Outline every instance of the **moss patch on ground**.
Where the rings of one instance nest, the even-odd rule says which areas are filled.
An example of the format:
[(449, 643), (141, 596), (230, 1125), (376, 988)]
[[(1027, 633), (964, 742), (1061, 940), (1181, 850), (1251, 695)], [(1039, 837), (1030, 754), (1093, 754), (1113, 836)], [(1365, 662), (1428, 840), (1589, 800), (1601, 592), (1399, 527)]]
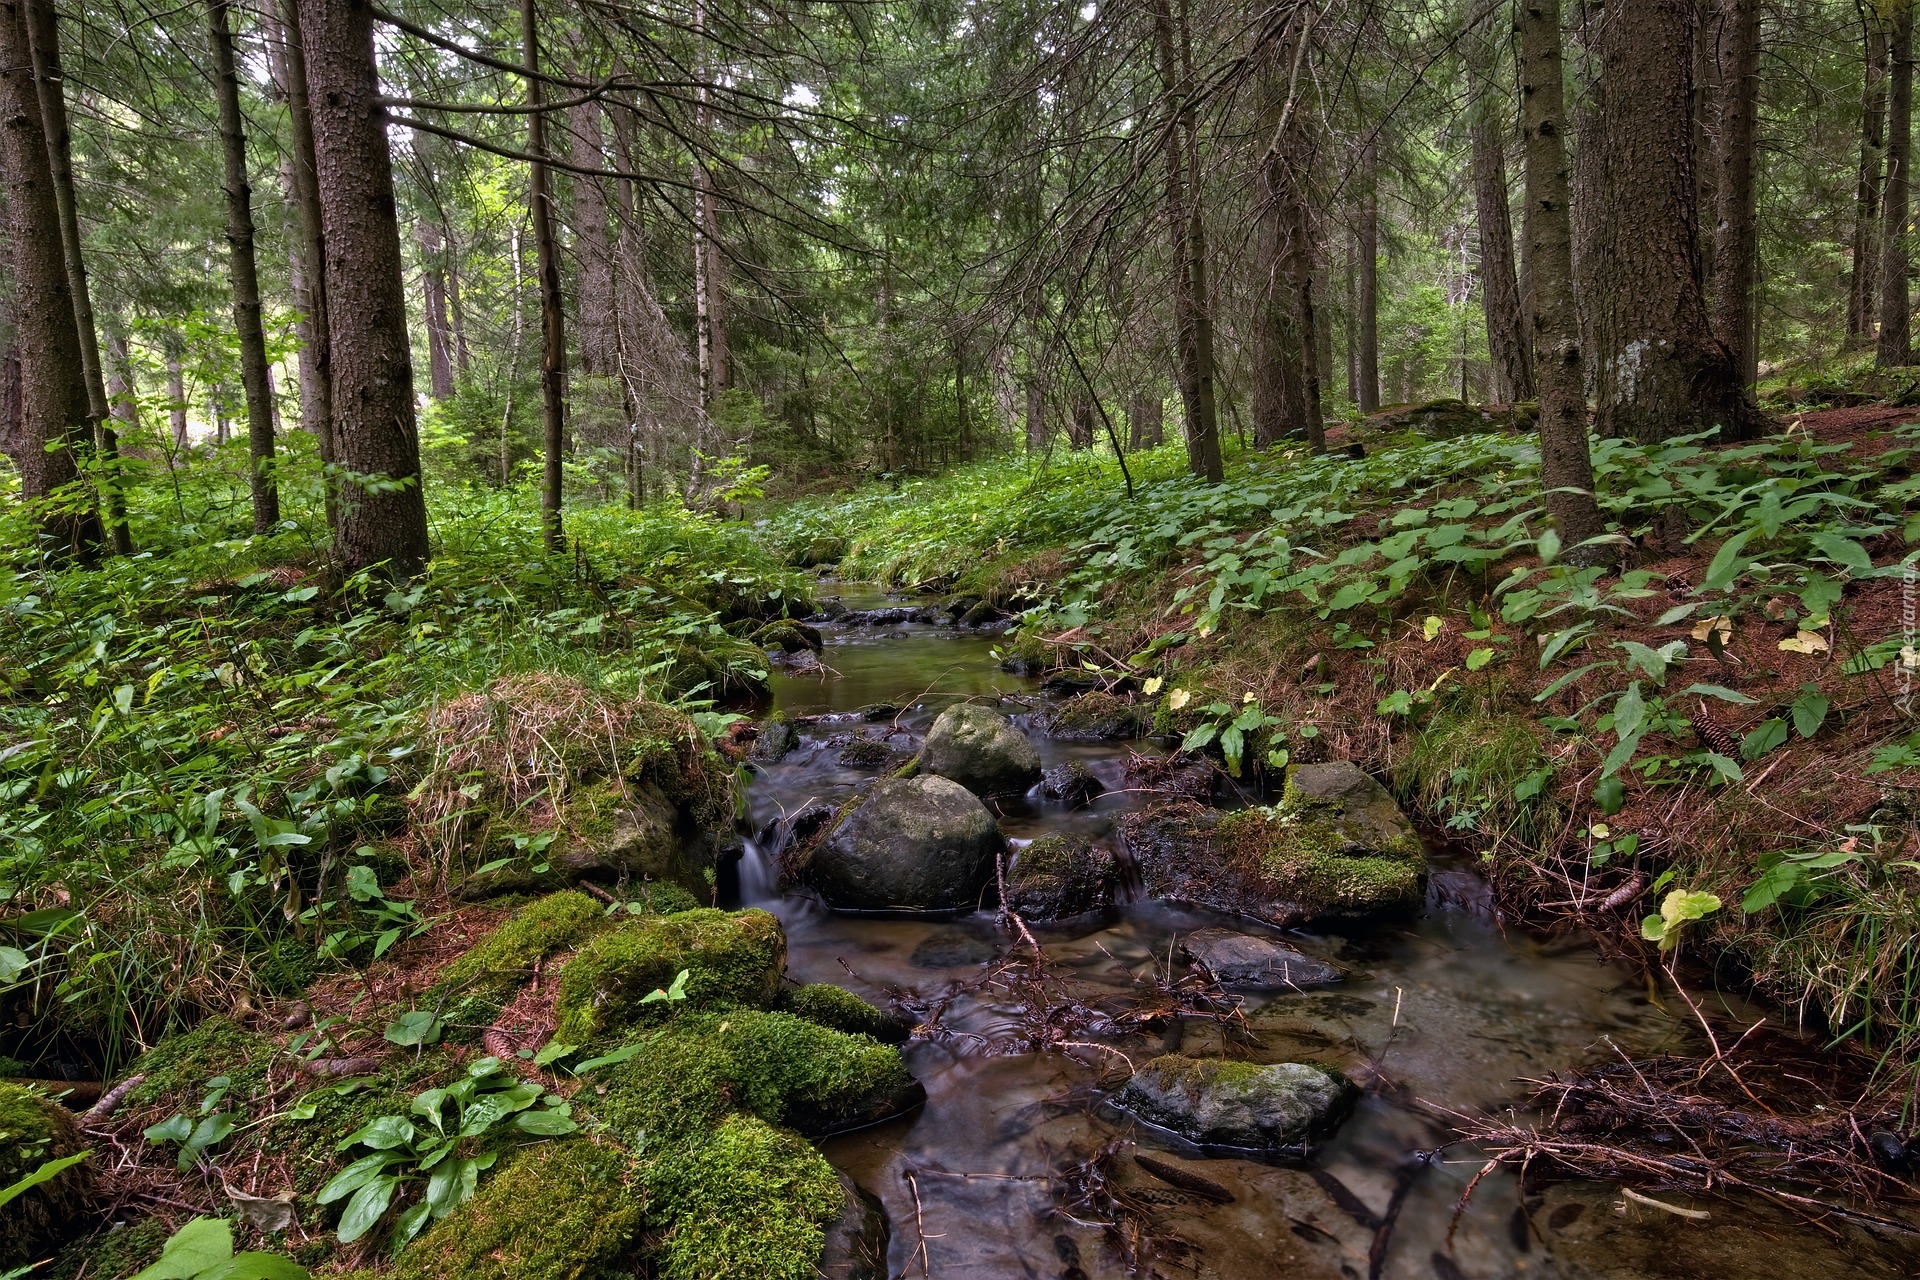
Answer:
[[(94, 1187), (94, 1174), (83, 1161), (0, 1206), (0, 1267), (11, 1267), (40, 1259), (86, 1226), (86, 1212)], [(0, 1083), (0, 1187), (9, 1186), (39, 1169), (45, 1162), (78, 1154), (85, 1146), (74, 1118), (59, 1104), (24, 1086)]]
[(250, 1097), (265, 1080), (268, 1067), (278, 1047), (266, 1037), (247, 1030), (225, 1016), (215, 1016), (185, 1032), (166, 1038), (131, 1064), (126, 1074), (144, 1074), (146, 1078), (131, 1094), (129, 1101), (138, 1105), (205, 1092), (207, 1081), (223, 1075), (231, 1079), (228, 1094), (236, 1100)]
[(845, 1195), (830, 1165), (810, 1144), (753, 1116), (736, 1114), (727, 1118), (710, 1136), (661, 1156), (649, 1176), (649, 1219), (665, 1226), (653, 1251), (661, 1280), (814, 1280), (827, 1226), (841, 1211)]
[(755, 908), (732, 914), (712, 908), (637, 919), (592, 940), (569, 961), (561, 973), (556, 1002), (559, 1038), (581, 1044), (605, 1032), (666, 1017), (668, 1002), (645, 1003), (647, 995), (670, 986), (679, 970), (688, 970), (687, 1008), (698, 1011), (743, 1007), (764, 1008), (775, 1002), (785, 959), (785, 936), (776, 918)]

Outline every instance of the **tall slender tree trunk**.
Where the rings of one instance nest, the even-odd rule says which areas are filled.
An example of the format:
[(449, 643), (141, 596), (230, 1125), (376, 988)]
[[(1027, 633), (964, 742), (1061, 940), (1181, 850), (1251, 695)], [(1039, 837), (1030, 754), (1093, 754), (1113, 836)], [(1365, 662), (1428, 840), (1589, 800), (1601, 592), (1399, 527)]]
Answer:
[(1912, 105), (1914, 70), (1912, 3), (1901, 0), (1894, 13), (1889, 42), (1889, 98), (1880, 272), (1879, 330), (1876, 348), (1876, 364), (1883, 366), (1902, 366), (1911, 362), (1908, 217), (1909, 213)]
[(1566, 149), (1560, 0), (1520, 0), (1520, 78), (1525, 144), (1525, 187), (1533, 238), (1530, 255), (1534, 287), (1534, 366), (1538, 384), (1543, 485), (1548, 509), (1559, 525), (1563, 542), (1572, 547), (1604, 533), (1604, 522), (1597, 505), (1588, 442), (1582, 356), (1574, 306), (1571, 223)]
[(126, 332), (116, 320), (110, 319), (106, 336), (106, 345), (109, 362), (107, 389), (110, 412), (125, 433), (136, 433), (140, 423), (136, 375)]
[(1198, 178), (1199, 165), (1197, 127), (1190, 95), (1192, 85), (1190, 43), (1183, 0), (1177, 30), (1171, 0), (1154, 0), (1153, 8), (1162, 95), (1169, 113), (1164, 129), (1165, 201), (1172, 256), (1179, 384), (1185, 412), (1190, 470), (1212, 483), (1220, 483), (1224, 474), (1220, 449), (1204, 221)]
[(1846, 345), (1849, 349), (1867, 346), (1873, 338), (1876, 315), (1879, 247), (1879, 205), (1887, 108), (1888, 48), (1887, 26), (1876, 3), (1866, 2), (1860, 4), (1865, 49), (1861, 101), (1861, 137), (1856, 186), (1847, 318)]
[(417, 222), (415, 232), (421, 258), (422, 289), (428, 344), (430, 392), (435, 400), (446, 400), (453, 396), (455, 389), (452, 336), (448, 310), (447, 271), (445, 261), (445, 240), (438, 226), (429, 218), (423, 217)]
[[(618, 355), (613, 252), (609, 235), (609, 204), (602, 180), (577, 173), (572, 178), (572, 221), (575, 254), (578, 264), (578, 342), (583, 373), (606, 378), (617, 373)], [(606, 167), (600, 103), (587, 102), (571, 109), (571, 160), (577, 168), (598, 169)]]
[(1480, 292), (1488, 344), (1493, 400), (1508, 404), (1534, 399), (1535, 389), (1514, 249), (1505, 157), (1509, 126), (1508, 103), (1490, 70), (1498, 65), (1490, 39), (1482, 41), (1468, 61), (1476, 99), (1471, 123), (1471, 163), (1479, 241)]
[(1262, 31), (1259, 89), (1262, 96), (1261, 130), (1269, 140), (1260, 164), (1261, 273), (1255, 347), (1253, 412), (1255, 445), (1265, 449), (1286, 436), (1307, 439), (1316, 454), (1324, 448), (1324, 425), (1321, 418), (1318, 346), (1312, 292), (1314, 254), (1302, 164), (1308, 150), (1307, 113), (1295, 75), (1302, 63), (1309, 31), (1299, 11), (1280, 19), (1282, 29)]
[(1379, 236), (1377, 159), (1373, 144), (1369, 140), (1360, 157), (1361, 185), (1356, 233), (1357, 291), (1357, 357), (1354, 368), (1357, 385), (1356, 403), (1361, 413), (1376, 413), (1380, 407), (1377, 264)]
[[(705, 406), (710, 410), (720, 393), (730, 385), (725, 297), (725, 274), (718, 233), (718, 203), (714, 177), (706, 156), (694, 156), (695, 212), (695, 268), (697, 343)], [(705, 82), (707, 68), (705, 47), (707, 0), (694, 0), (695, 39), (702, 41), (698, 64), (702, 81), (696, 91), (696, 126), (702, 139), (712, 139), (715, 120), (710, 91)]]
[(228, 20), (229, 0), (207, 0), (206, 10), (224, 168), (230, 282), (248, 427), (250, 484), (254, 533), (266, 534), (280, 522), (280, 506), (274, 471), (275, 447), (273, 409), (255, 253), (255, 235), (244, 131), (232, 35)]
[(169, 432), (173, 450), (177, 453), (185, 450), (189, 443), (183, 342), (178, 333), (169, 331), (165, 338), (166, 368), (169, 403)]
[[(299, 0), (280, 0), (279, 14), (282, 30), (280, 74), (288, 105), (292, 145), (287, 170), (298, 226), (298, 256), (304, 293), (300, 366), (303, 426), (314, 436), (322, 464), (330, 469), (336, 462), (330, 335), (327, 300), (324, 219), (320, 201), (314, 129)], [(338, 486), (330, 475), (324, 484), (330, 528), (339, 529)]]
[(1756, 180), (1760, 56), (1760, 0), (1720, 0), (1722, 39), (1721, 80), (1718, 86), (1718, 172), (1712, 308), (1714, 333), (1733, 357), (1736, 374), (1742, 385), (1751, 385), (1757, 377), (1757, 341), (1754, 300), (1758, 263)]
[(296, 0), (314, 138), (315, 174), (325, 252), (324, 267), (333, 445), (342, 475), (334, 528), (337, 553), (350, 571), (384, 565), (388, 573), (404, 578), (420, 572), (430, 553), (421, 475), (400, 238), (384, 108), (380, 106), (370, 9), (360, 0)]
[(1745, 399), (1733, 356), (1712, 332), (1703, 288), (1692, 111), (1694, 0), (1634, 0), (1601, 18), (1599, 39), (1606, 96), (1600, 138), (1608, 180), (1601, 214), (1608, 222), (1609, 252), (1603, 265), (1610, 279), (1597, 279), (1594, 300), (1600, 314), (1601, 360), (1608, 364), (1596, 421), (1602, 433), (1650, 443), (1719, 426), (1728, 438), (1747, 438), (1761, 425), (1759, 415)]
[(566, 444), (566, 351), (558, 259), (548, 173), (545, 113), (539, 109), (543, 100), (535, 0), (521, 0), (520, 9), (527, 79), (529, 113), (530, 192), (529, 201), (539, 287), (542, 345), (541, 367), (544, 463), (542, 503), (545, 544), (549, 552), (560, 550), (562, 539), (563, 456)]
[(58, 234), (73, 307), (88, 430), (101, 463), (97, 484), (105, 509), (105, 525), (111, 549), (118, 555), (132, 552), (116, 436), (108, 409), (97, 330), (81, 239), (71, 159), (71, 138), (64, 93), (65, 82), (60, 53), (58, 17), (51, 0), (26, 0), (26, 20), (33, 80), (39, 105), (59, 226)]
[[(0, 168), (4, 173), (13, 283), (11, 309), (20, 366), (21, 389), (16, 466), (21, 476), (21, 499), (41, 504), (79, 479), (78, 458), (90, 448), (88, 396), (84, 384), (71, 285), (63, 252), (60, 221), (39, 98), (34, 81), (27, 14), (22, 0), (0, 1)], [(69, 501), (40, 507), (38, 514), (42, 537), (54, 552), (90, 560), (103, 543), (104, 534), (96, 511)]]
[(1045, 453), (1049, 447), (1051, 434), (1045, 418), (1045, 402), (1044, 379), (1038, 366), (1037, 357), (1031, 362), (1025, 385), (1025, 430), (1026, 446), (1029, 453)]

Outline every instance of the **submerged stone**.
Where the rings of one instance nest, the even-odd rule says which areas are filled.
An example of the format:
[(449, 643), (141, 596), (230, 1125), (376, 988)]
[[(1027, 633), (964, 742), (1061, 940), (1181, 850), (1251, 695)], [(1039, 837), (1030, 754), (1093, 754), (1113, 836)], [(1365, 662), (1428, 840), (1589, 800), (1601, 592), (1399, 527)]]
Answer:
[(920, 756), (924, 771), (952, 780), (981, 796), (1024, 792), (1041, 778), (1041, 763), (1038, 753), (1026, 736), (1001, 713), (979, 704), (961, 703), (942, 711), (929, 730)]
[(806, 879), (836, 908), (859, 910), (945, 911), (974, 907), (992, 874), (994, 859), (1004, 845), (996, 821), (976, 797), (960, 785), (940, 776), (882, 779), (812, 855), (805, 870)]
[(1280, 805), (1224, 813), (1189, 802), (1176, 802), (1123, 818), (1120, 829), (1150, 895), (1199, 904), (1287, 927), (1314, 920), (1352, 918), (1417, 908), (1423, 899), (1425, 855), (1416, 830), (1383, 788), (1349, 761), (1297, 766), (1291, 770)]
[(1274, 1152), (1330, 1133), (1342, 1121), (1359, 1091), (1338, 1071), (1302, 1063), (1255, 1064), (1168, 1054), (1150, 1060), (1141, 1066), (1117, 1096), (1116, 1103), (1146, 1122), (1168, 1130), (1200, 1146), (1233, 1148)]
[(1270, 939), (1212, 927), (1191, 933), (1180, 944), (1187, 957), (1223, 985), (1283, 988), (1305, 988), (1338, 982), (1341, 973), (1332, 966)]

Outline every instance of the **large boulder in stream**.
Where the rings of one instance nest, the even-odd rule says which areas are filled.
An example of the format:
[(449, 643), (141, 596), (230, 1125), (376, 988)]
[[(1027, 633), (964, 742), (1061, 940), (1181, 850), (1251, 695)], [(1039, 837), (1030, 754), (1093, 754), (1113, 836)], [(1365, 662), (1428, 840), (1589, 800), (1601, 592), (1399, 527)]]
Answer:
[(1280, 804), (1222, 812), (1183, 800), (1127, 816), (1119, 828), (1150, 896), (1189, 902), (1287, 927), (1318, 920), (1351, 919), (1417, 908), (1424, 896), (1425, 853), (1416, 830), (1382, 786), (1351, 762), (1339, 761), (1291, 768)]
[(1042, 770), (1039, 754), (1023, 733), (999, 712), (978, 704), (960, 703), (942, 712), (928, 731), (921, 754), (922, 770), (956, 782), (979, 795), (1021, 793), (1040, 780)]
[(1170, 1054), (1150, 1059), (1139, 1068), (1114, 1101), (1142, 1120), (1204, 1147), (1244, 1149), (1274, 1153), (1332, 1132), (1350, 1109), (1359, 1092), (1343, 1075), (1332, 1069), (1300, 1063), (1257, 1064)]
[(890, 778), (880, 781), (808, 859), (804, 876), (834, 908), (856, 910), (951, 911), (975, 907), (1005, 844), (994, 817), (968, 789), (944, 777), (924, 774), (910, 778)]

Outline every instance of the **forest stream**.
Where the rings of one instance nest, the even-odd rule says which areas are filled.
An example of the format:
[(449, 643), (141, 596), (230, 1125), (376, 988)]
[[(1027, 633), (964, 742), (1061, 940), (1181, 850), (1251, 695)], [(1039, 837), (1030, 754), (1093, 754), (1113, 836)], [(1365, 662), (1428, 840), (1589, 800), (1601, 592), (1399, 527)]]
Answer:
[[(1363, 1099), (1336, 1134), (1300, 1159), (1277, 1163), (1203, 1152), (1117, 1112), (1104, 1097), (1125, 1074), (1118, 1046), (1036, 1054), (1023, 1049), (1023, 1002), (1013, 982), (989, 977), (1020, 942), (990, 908), (949, 920), (836, 914), (807, 892), (777, 893), (768, 850), (751, 838), (740, 872), (739, 897), (776, 913), (786, 927), (791, 978), (847, 986), (876, 1003), (923, 1008), (944, 998), (937, 1035), (916, 1037), (904, 1052), (928, 1099), (916, 1113), (825, 1142), (828, 1159), (885, 1208), (890, 1276), (1071, 1278), (1134, 1275), (1177, 1277), (1812, 1276), (1913, 1274), (1896, 1237), (1841, 1220), (1812, 1225), (1765, 1203), (1656, 1197), (1677, 1212), (1624, 1196), (1619, 1186), (1529, 1178), (1524, 1193), (1506, 1168), (1481, 1178), (1456, 1221), (1456, 1208), (1485, 1155), (1453, 1140), (1445, 1113), (1503, 1109), (1525, 1097), (1520, 1079), (1623, 1054), (1636, 1058), (1689, 1046), (1696, 1033), (1651, 1002), (1636, 970), (1602, 959), (1585, 933), (1539, 936), (1500, 918), (1485, 880), (1457, 858), (1434, 857), (1424, 912), (1340, 933), (1286, 933), (1287, 943), (1344, 970), (1345, 980), (1324, 991), (1242, 993), (1251, 1044), (1229, 1047), (1219, 1021), (1188, 1016), (1167, 1036), (1182, 1053), (1336, 1065), (1366, 1087)], [(939, 710), (959, 699), (995, 700), (1020, 725), (1045, 698), (1036, 681), (1000, 670), (990, 636), (910, 620), (882, 626), (825, 625), (824, 666), (775, 673), (773, 705), (800, 725), (800, 744), (777, 762), (756, 765), (748, 796), (750, 828), (766, 832), (813, 800), (838, 805), (875, 772), (840, 762), (850, 734), (911, 750)], [(1121, 1004), (1142, 979), (1184, 971), (1176, 939), (1207, 926), (1259, 934), (1261, 925), (1127, 894), (1108, 912), (1036, 931), (1058, 993)], [(1127, 754), (1163, 750), (1149, 743), (1067, 743), (1029, 732), (1047, 767), (1077, 759), (1108, 788), (1083, 809), (1023, 796), (995, 806), (1012, 845), (1071, 829), (1108, 838), (1118, 815), (1152, 798), (1126, 790)], [(855, 585), (824, 586), (850, 609), (906, 603)], [(1116, 1215), (1147, 1239), (1130, 1269)], [(1091, 1180), (1120, 1198), (1085, 1195)], [(862, 711), (893, 703), (897, 716)]]

